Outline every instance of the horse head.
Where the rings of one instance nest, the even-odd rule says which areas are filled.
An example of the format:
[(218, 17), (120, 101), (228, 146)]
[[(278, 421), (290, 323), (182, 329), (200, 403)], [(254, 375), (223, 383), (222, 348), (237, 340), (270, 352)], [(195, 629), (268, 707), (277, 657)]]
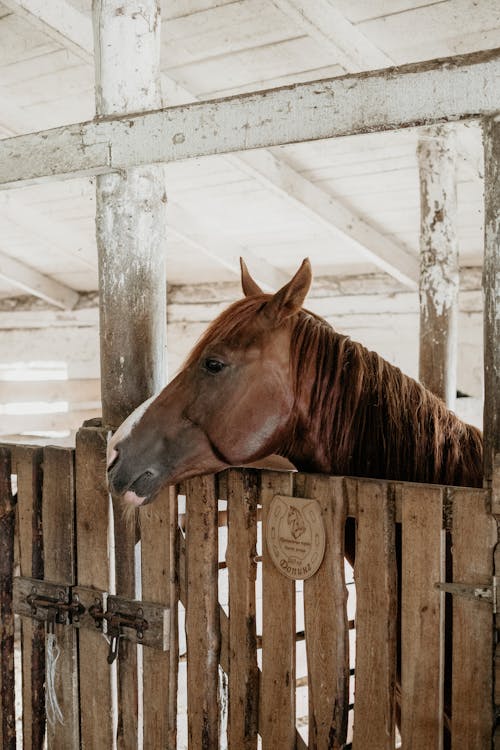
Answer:
[(137, 506), (150, 502), (163, 487), (199, 474), (216, 472), (228, 467), (253, 462), (278, 451), (286, 441), (294, 410), (294, 392), (290, 361), (290, 344), (293, 318), (300, 310), (311, 283), (311, 263), (306, 259), (290, 282), (273, 295), (264, 294), (241, 261), (241, 279), (245, 297), (231, 306), (212, 323), (193, 350), (178, 375), (160, 393), (137, 408), (116, 431), (108, 445), (108, 479), (110, 490)]

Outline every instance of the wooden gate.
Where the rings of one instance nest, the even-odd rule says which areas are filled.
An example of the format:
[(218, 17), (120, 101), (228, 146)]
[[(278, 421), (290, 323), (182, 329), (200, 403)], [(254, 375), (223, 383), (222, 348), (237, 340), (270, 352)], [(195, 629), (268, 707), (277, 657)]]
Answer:
[[(451, 733), (452, 750), (490, 748), (492, 728), (493, 555), (496, 533), (487, 491), (348, 478), (249, 470), (230, 470), (219, 475), (195, 478), (140, 511), (138, 525), (109, 501), (104, 479), (105, 431), (86, 427), (78, 433), (76, 449), (3, 446), (0, 451), (0, 556), (2, 748), (16, 748), (15, 696), (24, 748), (42, 748), (45, 732), (49, 748), (183, 748), (210, 750), (227, 746), (235, 750), (257, 748), (259, 734), (263, 748), (344, 748), (387, 750), (398, 743), (396, 720), (398, 713), (403, 748), (442, 748), (444, 733)], [(266, 529), (273, 529), (271, 503), (275, 496), (315, 499), (320, 506), (325, 538), (324, 554), (318, 571), (302, 583), (285, 576), (266, 538)], [(60, 654), (55, 665), (54, 691), (65, 723), (47, 723), (45, 662), (50, 618)], [(356, 588), (347, 584), (344, 561), (344, 530), (349, 518), (356, 521)], [(19, 638), (15, 639), (11, 581), (14, 573), (15, 609), (23, 613)], [(308, 519), (288, 529), (296, 539), (307, 539)], [(57, 583), (55, 603), (42, 584), (25, 579)], [(306, 504), (291, 500), (292, 515)], [(14, 668), (19, 645), (23, 670)], [(397, 573), (398, 549), (402, 558), (400, 582)], [(14, 526), (20, 552), (14, 555)], [(435, 585), (448, 583), (450, 594)], [(398, 658), (398, 629), (402, 650)]]

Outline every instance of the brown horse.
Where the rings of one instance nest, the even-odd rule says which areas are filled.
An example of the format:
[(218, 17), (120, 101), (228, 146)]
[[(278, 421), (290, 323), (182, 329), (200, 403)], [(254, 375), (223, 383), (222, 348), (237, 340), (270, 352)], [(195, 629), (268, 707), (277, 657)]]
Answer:
[(477, 429), (462, 422), (431, 392), (377, 355), (331, 328), (323, 319), (301, 308), (311, 283), (310, 263), (306, 259), (292, 280), (274, 295), (263, 294), (242, 263), (242, 287), (246, 296), (223, 312), (210, 326), (188, 358), (180, 373), (159, 395), (142, 405), (124, 422), (112, 438), (108, 452), (108, 474), (110, 489), (137, 506), (151, 501), (164, 485), (176, 483), (196, 474), (216, 472), (230, 466), (248, 464), (275, 453), (287, 458), (301, 471), (480, 487), (482, 480), (482, 436)]

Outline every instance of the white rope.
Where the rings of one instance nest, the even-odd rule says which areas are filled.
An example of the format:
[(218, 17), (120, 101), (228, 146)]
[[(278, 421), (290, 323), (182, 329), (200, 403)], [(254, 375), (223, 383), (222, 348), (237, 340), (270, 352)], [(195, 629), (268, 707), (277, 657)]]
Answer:
[(64, 719), (58, 701), (55, 686), (56, 667), (60, 654), (60, 650), (54, 633), (48, 633), (46, 641), (46, 714), (48, 723), (52, 727), (58, 722), (64, 725)]

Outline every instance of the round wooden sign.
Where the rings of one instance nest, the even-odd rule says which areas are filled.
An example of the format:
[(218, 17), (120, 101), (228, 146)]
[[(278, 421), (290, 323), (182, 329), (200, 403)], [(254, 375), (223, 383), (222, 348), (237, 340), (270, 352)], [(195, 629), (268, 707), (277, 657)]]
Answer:
[(275, 565), (286, 577), (297, 580), (303, 580), (312, 576), (319, 568), (323, 559), (325, 548), (325, 531), (320, 506), (316, 500), (275, 495), (271, 502), (266, 525), (266, 542), (272, 559)]

